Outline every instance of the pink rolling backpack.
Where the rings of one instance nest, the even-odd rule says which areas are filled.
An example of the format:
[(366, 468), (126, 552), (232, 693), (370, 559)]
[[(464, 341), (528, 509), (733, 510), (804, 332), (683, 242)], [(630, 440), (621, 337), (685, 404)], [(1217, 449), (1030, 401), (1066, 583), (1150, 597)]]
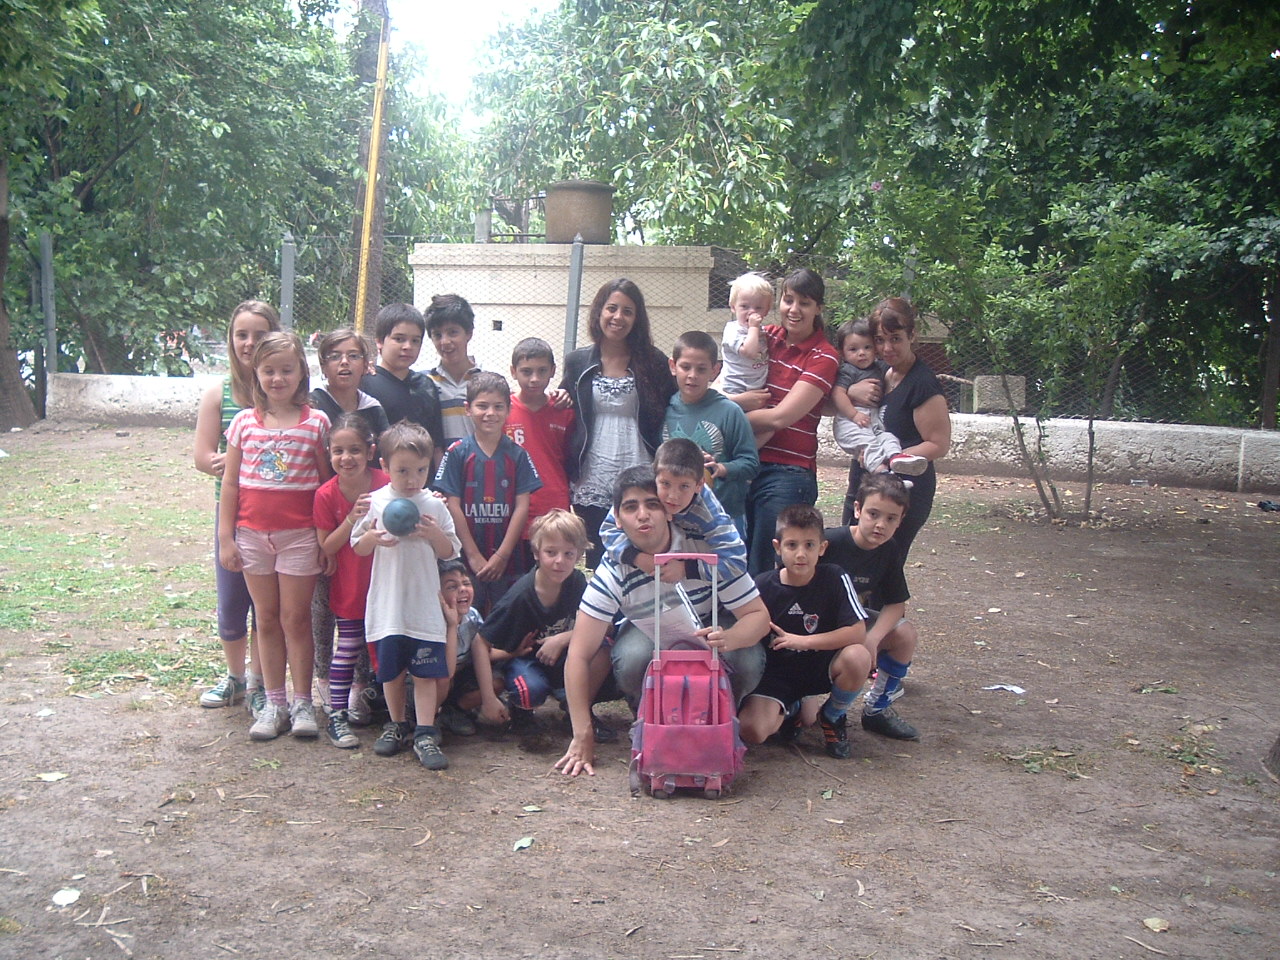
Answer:
[(718, 626), (718, 559), (715, 554), (669, 553), (655, 556), (654, 656), (646, 671), (636, 723), (632, 730), (631, 788), (634, 796), (642, 789), (659, 798), (670, 798), (677, 789), (697, 789), (710, 799), (719, 797), (742, 769), (745, 747), (740, 737), (733, 694), (724, 664), (715, 649), (663, 649), (661, 637), (662, 601), (661, 567), (668, 561), (698, 560), (712, 568), (712, 626)]

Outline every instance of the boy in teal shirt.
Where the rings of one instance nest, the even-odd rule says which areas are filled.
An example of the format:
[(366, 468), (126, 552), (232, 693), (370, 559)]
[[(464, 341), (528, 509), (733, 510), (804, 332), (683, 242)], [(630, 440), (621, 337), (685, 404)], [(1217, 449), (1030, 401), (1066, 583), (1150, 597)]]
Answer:
[(725, 511), (733, 520), (741, 536), (745, 536), (745, 508), (747, 489), (759, 470), (759, 456), (753, 432), (741, 407), (709, 386), (722, 370), (715, 339), (701, 330), (681, 334), (675, 343), (670, 368), (679, 390), (670, 400), (664, 427), (663, 439), (686, 438), (698, 445), (706, 459), (706, 479)]

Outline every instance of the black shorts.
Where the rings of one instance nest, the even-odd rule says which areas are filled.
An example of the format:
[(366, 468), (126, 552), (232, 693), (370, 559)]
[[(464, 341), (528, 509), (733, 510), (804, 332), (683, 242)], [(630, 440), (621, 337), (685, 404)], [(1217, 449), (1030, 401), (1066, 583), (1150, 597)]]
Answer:
[(759, 685), (748, 695), (765, 697), (779, 702), (785, 709), (807, 696), (829, 693), (831, 689), (830, 664), (839, 650), (807, 651), (780, 651), (768, 650), (764, 673)]

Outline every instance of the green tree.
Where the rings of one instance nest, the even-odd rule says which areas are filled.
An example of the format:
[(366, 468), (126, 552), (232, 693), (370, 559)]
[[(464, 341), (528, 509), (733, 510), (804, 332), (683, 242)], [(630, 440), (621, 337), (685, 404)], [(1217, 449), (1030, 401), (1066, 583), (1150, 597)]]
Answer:
[[(236, 4), (181, 4), (173, 0), (100, 0), (65, 42), (65, 56), (53, 63), (46, 50), (32, 58), (54, 64), (5, 94), (20, 107), (9, 120), (9, 191), (17, 217), (15, 278), (5, 291), (5, 304), (16, 309), (11, 345), (22, 352), (39, 337), (36, 312), (24, 302), (34, 238), (44, 228), (55, 235), (61, 369), (120, 373), (187, 372), (187, 358), (201, 349), (188, 335), (197, 327), (220, 332), (230, 305), (248, 296), (274, 297), (280, 236), (287, 228), (303, 245), (350, 234), (364, 91), (352, 74), (353, 51), (321, 21), (325, 5), (308, 4), (302, 17), (285, 0), (249, 0)], [(456, 217), (461, 203), (447, 187), (424, 200), (428, 183), (453, 185), (453, 170), (466, 163), (436, 106), (407, 99), (389, 112), (390, 231), (423, 236)], [(353, 292), (326, 276), (321, 281), (336, 294), (296, 319), (304, 330), (341, 322)], [(16, 25), (34, 38), (50, 34), (35, 14)], [(8, 382), (22, 396), (16, 353)]]
[(95, 0), (66, 0), (37, 3), (26, 0), (0, 0), (0, 136), (4, 137), (0, 145), (0, 429), (29, 425), (37, 416), (24, 385), (5, 294), (10, 257), (12, 225), (10, 202), (12, 155), (22, 149), (24, 129), (41, 113), (33, 105), (67, 94), (61, 77), (81, 59), (80, 39), (99, 23)]

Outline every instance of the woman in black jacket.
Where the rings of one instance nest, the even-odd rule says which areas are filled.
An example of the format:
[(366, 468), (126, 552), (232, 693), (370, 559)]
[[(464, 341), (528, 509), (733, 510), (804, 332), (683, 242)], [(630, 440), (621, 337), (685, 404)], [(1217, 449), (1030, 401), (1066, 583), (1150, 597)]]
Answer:
[(589, 311), (589, 332), (594, 345), (573, 351), (566, 359), (562, 388), (571, 396), (577, 415), (569, 447), (567, 470), (572, 486), (572, 508), (583, 520), (593, 544), (587, 555), (588, 567), (598, 566), (602, 553), (598, 531), (612, 503), (612, 485), (618, 473), (627, 467), (650, 462), (660, 441), (668, 402), (676, 390), (666, 356), (653, 346), (644, 297), (634, 282), (620, 277), (601, 286)]

